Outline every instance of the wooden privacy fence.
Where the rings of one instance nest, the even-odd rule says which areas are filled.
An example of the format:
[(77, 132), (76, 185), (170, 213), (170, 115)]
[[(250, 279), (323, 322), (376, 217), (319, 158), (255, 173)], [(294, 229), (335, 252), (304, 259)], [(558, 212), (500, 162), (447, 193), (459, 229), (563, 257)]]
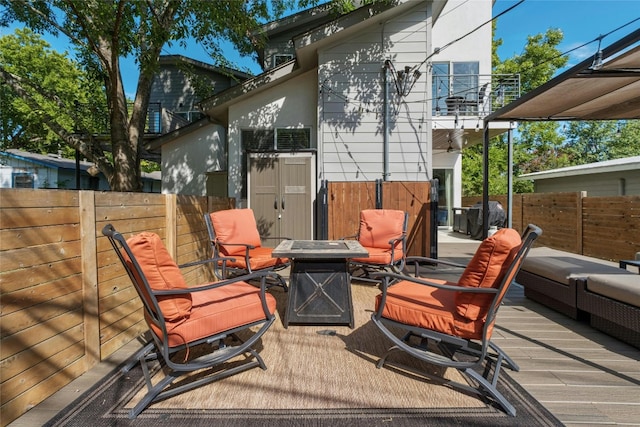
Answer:
[[(203, 219), (204, 212), (233, 207), (232, 200), (226, 199), (154, 194), (51, 190), (1, 189), (0, 224), (0, 365), (2, 426), (6, 425), (108, 356), (147, 329), (142, 317), (141, 305), (135, 291), (108, 241), (101, 233), (104, 224), (111, 223), (126, 236), (143, 231), (152, 231), (160, 234), (178, 264), (205, 258), (211, 252)], [(196, 284), (211, 278), (210, 272), (203, 268), (193, 268), (185, 274), (188, 283)]]
[[(126, 236), (143, 231), (153, 231), (160, 235), (177, 262), (181, 264), (205, 258), (211, 253), (203, 213), (234, 207), (232, 199), (140, 193), (125, 193), (55, 190), (0, 189), (0, 397), (2, 416), (0, 424), (5, 426), (146, 330), (136, 293), (107, 240), (101, 233), (103, 226), (110, 222)], [(607, 259), (629, 258), (640, 249), (640, 196), (586, 198), (581, 193), (517, 195), (514, 199), (514, 226), (519, 229), (530, 221), (544, 228), (541, 244), (564, 250)], [(428, 254), (431, 240), (431, 188), (429, 183), (385, 182), (382, 186), (382, 208), (406, 210), (409, 214), (409, 246), (411, 255)], [(329, 239), (356, 234), (358, 227), (360, 209), (375, 208), (375, 183), (329, 183), (327, 193)], [(213, 279), (210, 270), (194, 267), (185, 274), (188, 284), (192, 285)]]
[[(140, 193), (126, 193), (59, 190), (0, 189), (0, 362), (2, 427), (11, 422), (146, 330), (136, 292), (101, 230), (108, 223), (127, 236), (143, 231), (153, 231), (161, 236), (177, 263), (181, 264), (205, 258), (211, 253), (203, 213), (234, 207), (232, 199)], [(410, 213), (409, 242), (412, 254), (428, 254), (430, 190), (429, 183), (383, 183), (382, 188), (382, 204), (384, 208), (405, 210)], [(360, 209), (375, 208), (375, 183), (332, 183), (329, 192), (329, 239), (355, 234), (358, 228)], [(210, 271), (201, 267), (188, 270), (184, 275), (191, 286), (213, 278)]]
[[(527, 223), (534, 223), (543, 229), (543, 234), (538, 241), (537, 245), (607, 260), (634, 259), (635, 253), (640, 251), (640, 196), (610, 196), (587, 197), (587, 192), (569, 192), (567, 193), (533, 193), (513, 195), (513, 227), (521, 231)], [(483, 199), (479, 196), (463, 198), (463, 206), (471, 206)], [(507, 196), (490, 196), (491, 200), (498, 201), (507, 209)]]
[[(408, 232), (408, 254), (412, 255), (429, 256), (431, 252), (430, 244), (431, 240), (431, 195), (431, 184), (427, 182), (383, 182), (381, 192), (383, 209), (395, 209), (405, 211), (409, 213)], [(376, 191), (375, 182), (329, 182), (327, 199), (329, 216), (328, 233), (328, 239), (337, 239), (347, 236), (356, 235), (359, 226), (360, 211), (366, 209), (376, 209)]]

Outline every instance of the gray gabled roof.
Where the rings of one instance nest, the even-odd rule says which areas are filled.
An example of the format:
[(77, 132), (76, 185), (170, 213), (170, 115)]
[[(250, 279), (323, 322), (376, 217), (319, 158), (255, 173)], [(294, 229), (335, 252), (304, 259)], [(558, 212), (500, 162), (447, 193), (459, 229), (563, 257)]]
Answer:
[(571, 176), (602, 173), (632, 170), (640, 170), (640, 156), (634, 156), (632, 157), (622, 158), (604, 161), (581, 165), (573, 166), (538, 172), (523, 174), (518, 177), (519, 180), (536, 180), (547, 179)]
[[(42, 154), (24, 151), (17, 149), (8, 149), (0, 152), (0, 155), (5, 155), (12, 158), (54, 169), (75, 170), (76, 168), (76, 163), (74, 159), (63, 158), (63, 157), (53, 154)], [(141, 176), (146, 179), (155, 180), (161, 180), (161, 171), (156, 171), (150, 173), (142, 172)], [(86, 172), (90, 167), (94, 166), (94, 163), (86, 161), (80, 161), (79, 164), (80, 170)]]
[(171, 64), (178, 65), (182, 63), (196, 67), (206, 71), (221, 74), (221, 75), (234, 77), (238, 80), (245, 80), (254, 76), (252, 74), (228, 67), (219, 67), (181, 55), (162, 55), (159, 59), (159, 64)]

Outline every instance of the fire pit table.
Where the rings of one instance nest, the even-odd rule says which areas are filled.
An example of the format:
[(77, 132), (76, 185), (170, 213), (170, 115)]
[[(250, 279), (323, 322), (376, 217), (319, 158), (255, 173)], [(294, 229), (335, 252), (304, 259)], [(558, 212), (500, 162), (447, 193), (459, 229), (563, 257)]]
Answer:
[(353, 328), (354, 324), (349, 266), (349, 258), (359, 258), (369, 256), (368, 252), (356, 240), (284, 240), (272, 252), (272, 257), (291, 258), (291, 266), (288, 305), (285, 313), (284, 326), (288, 327), (289, 323), (308, 324), (346, 324)]

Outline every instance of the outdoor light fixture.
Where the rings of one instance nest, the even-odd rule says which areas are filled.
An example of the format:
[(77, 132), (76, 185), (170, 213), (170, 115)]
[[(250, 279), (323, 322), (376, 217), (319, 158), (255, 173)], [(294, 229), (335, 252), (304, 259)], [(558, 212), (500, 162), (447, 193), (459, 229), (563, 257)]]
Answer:
[(411, 71), (411, 67), (406, 66), (404, 71), (400, 71), (396, 74), (398, 74), (398, 87), (397, 85), (398, 94), (402, 96), (407, 96), (421, 75), (421, 73), (418, 69)]
[(407, 66), (402, 70), (395, 72), (395, 68), (390, 60), (386, 61), (387, 66), (395, 73), (392, 73), (395, 81), (396, 90), (399, 96), (406, 96), (409, 94), (416, 82), (420, 77), (422, 73), (418, 70)]
[(603, 54), (602, 50), (598, 50), (595, 56), (594, 61), (591, 67), (592, 70), (599, 70), (602, 68), (603, 64)]
[(601, 49), (601, 44), (602, 38), (605, 36), (600, 35), (598, 38), (598, 49), (594, 58), (594, 60), (590, 68), (593, 70), (599, 70), (602, 68), (603, 64), (603, 53)]

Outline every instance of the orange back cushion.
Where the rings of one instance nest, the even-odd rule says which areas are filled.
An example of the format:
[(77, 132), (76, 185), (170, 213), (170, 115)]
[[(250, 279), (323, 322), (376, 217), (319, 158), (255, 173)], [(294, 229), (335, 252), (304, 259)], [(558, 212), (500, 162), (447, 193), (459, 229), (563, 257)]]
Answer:
[(246, 247), (242, 246), (225, 246), (224, 243), (239, 243), (252, 245), (256, 247), (261, 247), (261, 242), (254, 214), (252, 209), (247, 208), (243, 209), (232, 209), (213, 212), (210, 215), (216, 237), (220, 244), (221, 251), (226, 255), (244, 255)]
[[(143, 232), (128, 239), (127, 243), (138, 263), (152, 290), (188, 289), (186, 283), (178, 267), (171, 257), (159, 236), (150, 232)], [(167, 321), (188, 317), (191, 311), (192, 301), (190, 294), (163, 296), (157, 297), (159, 307), (164, 317)], [(140, 282), (139, 287), (144, 290)]]
[[(509, 228), (504, 228), (497, 231), (494, 235), (489, 237), (482, 242), (472, 259), (465, 269), (458, 282), (459, 286), (468, 287), (497, 288), (521, 245), (521, 238), (517, 231)], [(494, 294), (476, 294), (459, 292), (456, 296), (457, 313), (469, 320), (476, 320), (485, 317), (491, 302), (494, 298)]]
[(371, 209), (369, 210), (362, 210), (360, 214), (360, 225), (358, 237), (360, 244), (366, 247), (385, 248), (390, 248), (389, 241), (392, 239), (401, 237), (403, 233), (403, 228), (405, 215), (405, 211), (397, 210)]

